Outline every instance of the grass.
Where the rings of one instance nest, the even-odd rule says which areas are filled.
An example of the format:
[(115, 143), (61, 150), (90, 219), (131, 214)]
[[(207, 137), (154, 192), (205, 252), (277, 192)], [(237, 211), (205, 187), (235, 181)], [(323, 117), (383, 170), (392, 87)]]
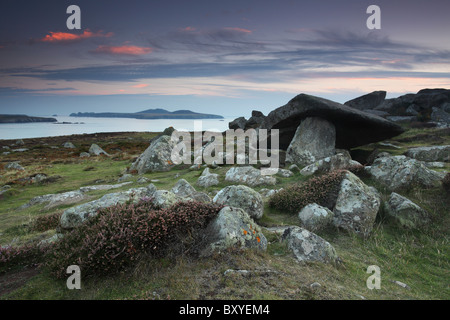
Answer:
[[(178, 255), (163, 258), (143, 259), (132, 269), (112, 277), (96, 277), (82, 278), (82, 290), (67, 290), (66, 280), (57, 280), (47, 273), (38, 270), (19, 284), (10, 282), (8, 275), (19, 275), (27, 270), (19, 268), (6, 274), (0, 274), (0, 285), (7, 283), (11, 289), (0, 292), (0, 299), (74, 299), (114, 300), (119, 299), (234, 299), (238, 300), (271, 299), (341, 299), (358, 300), (363, 297), (367, 299), (441, 299), (446, 300), (450, 298), (449, 282), (449, 253), (450, 199), (442, 189), (414, 189), (401, 193), (431, 213), (433, 222), (429, 227), (418, 230), (403, 230), (381, 212), (371, 237), (365, 240), (332, 228), (320, 231), (320, 235), (334, 246), (343, 263), (339, 267), (323, 264), (298, 264), (278, 234), (263, 229), (268, 242), (267, 252), (231, 249), (227, 252), (208, 258), (194, 259), (188, 256)], [(41, 147), (45, 139), (25, 140), (26, 146), (31, 144), (30, 150), (20, 155), (21, 164), (26, 166), (26, 172), (1, 172), (0, 185), (9, 184), (18, 179), (37, 173), (61, 177), (57, 182), (40, 185), (15, 183), (0, 199), (0, 245), (18, 245), (47, 238), (54, 234), (55, 230), (40, 232), (29, 229), (36, 217), (61, 212), (70, 205), (63, 205), (46, 211), (43, 204), (18, 211), (19, 207), (38, 195), (76, 190), (83, 186), (98, 184), (115, 184), (124, 171), (131, 163), (148, 145), (148, 140), (156, 134), (118, 134), (112, 138), (106, 135), (94, 136), (86, 135), (72, 141), (79, 148), (71, 155), (72, 150), (60, 149), (51, 158), (43, 156), (53, 149)], [(203, 191), (212, 195), (229, 184), (224, 179), (228, 166), (223, 166), (210, 171), (220, 175), (220, 185), (205, 189), (196, 187), (195, 182), (204, 170), (192, 171), (186, 165), (177, 167), (169, 172), (149, 173), (142, 176), (158, 181), (154, 183), (157, 188), (169, 190), (181, 178), (185, 179), (199, 191)], [(403, 154), (408, 148), (427, 144), (431, 141), (450, 144), (449, 134), (437, 129), (411, 129), (389, 141), (401, 149), (378, 146), (380, 150), (396, 154)], [(264, 227), (299, 225), (296, 215), (269, 208), (266, 202), (263, 218), (258, 223)], [(371, 275), (366, 272), (369, 265), (378, 265), (381, 270), (381, 290), (368, 290), (366, 280)], [(86, 151), (91, 143), (97, 143), (113, 157), (78, 158), (79, 152)], [(104, 194), (140, 186), (136, 176), (131, 184), (115, 190), (90, 192), (87, 201), (98, 198)], [(297, 173), (291, 178), (278, 178), (276, 189), (307, 179)], [(378, 188), (384, 201), (391, 194), (369, 178), (363, 178), (364, 182)], [(2, 158), (0, 166), (17, 159), (17, 155), (11, 154)], [(408, 284), (408, 290), (392, 282), (399, 281)], [(247, 274), (236, 272), (224, 272), (228, 270), (249, 270)], [(372, 150), (377, 145), (369, 145), (360, 149)], [(310, 287), (315, 281), (321, 285), (316, 288)], [(69, 137), (63, 137), (59, 141), (69, 141)], [(6, 141), (0, 141), (0, 145), (7, 145)], [(257, 191), (268, 186), (258, 186)]]

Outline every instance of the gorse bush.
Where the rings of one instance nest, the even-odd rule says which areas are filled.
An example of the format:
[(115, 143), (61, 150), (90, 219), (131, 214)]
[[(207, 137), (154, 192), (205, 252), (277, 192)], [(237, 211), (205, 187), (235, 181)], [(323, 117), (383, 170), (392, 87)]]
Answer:
[(305, 206), (312, 203), (316, 203), (320, 205), (331, 209), (334, 205), (340, 188), (340, 184), (342, 181), (346, 170), (336, 170), (331, 172), (318, 176), (312, 178), (304, 182), (293, 184), (280, 191), (269, 198), (269, 206), (280, 210), (295, 214), (299, 212)]
[(81, 269), (84, 276), (109, 274), (121, 271), (130, 266), (144, 254), (157, 255), (164, 255), (166, 249), (178, 239), (181, 234), (188, 235), (197, 229), (204, 227), (220, 210), (223, 206), (190, 201), (177, 203), (166, 209), (157, 208), (152, 201), (142, 200), (138, 203), (119, 204), (108, 208), (99, 210), (98, 215), (64, 236), (62, 240), (56, 242), (46, 255), (46, 265), (53, 274), (60, 278), (66, 277), (66, 268), (71, 265), (78, 265)]

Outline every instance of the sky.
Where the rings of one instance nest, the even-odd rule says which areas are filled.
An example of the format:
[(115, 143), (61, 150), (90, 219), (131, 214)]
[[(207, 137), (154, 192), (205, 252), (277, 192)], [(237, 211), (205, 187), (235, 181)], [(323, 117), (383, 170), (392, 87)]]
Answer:
[[(266, 114), (301, 93), (311, 94), (342, 103), (371, 91), (386, 90), (388, 99), (426, 88), (450, 88), (450, 0), (417, 1), (413, 0), (315, 0), (229, 0), (225, 1), (207, 0), (108, 0), (45, 0), (39, 1), (3, 0), (0, 9), (0, 113), (38, 115), (67, 115), (73, 112), (136, 112), (153, 108), (162, 108), (172, 111), (186, 108), (196, 112), (219, 114), (231, 118), (239, 116), (250, 117), (252, 109)], [(80, 7), (80, 29), (69, 29), (66, 24), (73, 14), (65, 12), (71, 4)], [(374, 13), (366, 11), (371, 4), (380, 7), (380, 29), (368, 29), (367, 22)]]

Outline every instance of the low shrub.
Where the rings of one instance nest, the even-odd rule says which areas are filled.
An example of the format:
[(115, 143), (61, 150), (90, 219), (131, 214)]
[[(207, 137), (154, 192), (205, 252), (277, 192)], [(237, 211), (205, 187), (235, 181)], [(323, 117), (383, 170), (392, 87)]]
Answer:
[(43, 258), (48, 248), (47, 246), (38, 246), (31, 244), (18, 247), (9, 246), (5, 247), (0, 247), (0, 273), (3, 273), (9, 271), (14, 268), (19, 266), (23, 267), (34, 266), (39, 264), (43, 262)]
[(49, 230), (56, 229), (59, 224), (62, 213), (61, 212), (57, 212), (57, 213), (50, 214), (42, 216), (37, 217), (30, 225), (30, 231), (44, 232), (45, 231)]
[(280, 191), (269, 198), (269, 206), (273, 208), (295, 214), (299, 212), (303, 207), (309, 204), (314, 203), (327, 207), (331, 209), (334, 205), (339, 191), (341, 181), (343, 180), (345, 170), (336, 170), (331, 172), (318, 176), (312, 178), (304, 182), (293, 184)]
[(98, 215), (64, 236), (60, 241), (56, 242), (46, 255), (46, 265), (52, 274), (59, 278), (66, 277), (66, 268), (71, 265), (78, 265), (81, 269), (84, 276), (95, 275), (104, 275), (119, 272), (134, 264), (143, 255), (164, 255), (168, 247), (182, 236), (192, 234), (194, 230), (204, 227), (220, 210), (222, 206), (191, 201), (177, 203), (166, 209), (157, 208), (151, 200), (143, 199), (138, 203), (119, 204), (105, 209), (99, 210)]

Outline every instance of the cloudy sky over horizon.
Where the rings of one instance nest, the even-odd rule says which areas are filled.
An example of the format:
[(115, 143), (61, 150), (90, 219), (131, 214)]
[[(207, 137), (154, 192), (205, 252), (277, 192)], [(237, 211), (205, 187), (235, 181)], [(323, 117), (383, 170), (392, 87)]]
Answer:
[[(390, 98), (428, 88), (450, 88), (450, 20), (447, 16), (450, 11), (450, 0), (412, 1), (323, 0), (319, 1), (274, 0), (206, 1), (153, 1), (134, 0), (122, 1), (50, 0), (42, 1), (4, 0), (0, 12), (0, 113), (24, 113), (32, 115), (67, 114), (73, 112), (135, 112), (151, 108), (164, 108), (168, 110), (189, 109), (198, 112), (221, 114), (226, 117), (249, 116), (253, 108), (266, 113), (284, 104), (297, 94), (308, 93), (343, 103), (362, 94), (377, 90), (386, 90)], [(67, 6), (77, 4), (81, 10), (81, 30), (69, 30), (66, 26)], [(381, 9), (381, 30), (368, 30), (366, 7), (376, 3)]]

